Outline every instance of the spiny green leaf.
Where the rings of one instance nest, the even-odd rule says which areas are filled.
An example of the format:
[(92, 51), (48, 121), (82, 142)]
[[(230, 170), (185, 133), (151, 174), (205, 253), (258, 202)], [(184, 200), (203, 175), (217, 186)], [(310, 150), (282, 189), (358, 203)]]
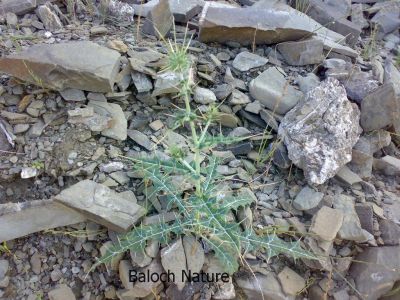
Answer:
[(274, 234), (270, 234), (266, 236), (260, 236), (250, 229), (245, 232), (239, 235), (243, 246), (247, 250), (256, 250), (265, 249), (269, 258), (281, 254), (286, 254), (295, 259), (299, 258), (314, 259), (318, 259), (315, 255), (309, 251), (302, 249), (299, 242), (287, 242), (283, 240)]
[(218, 176), (217, 170), (218, 164), (218, 159), (214, 156), (210, 156), (208, 165), (205, 169), (206, 177), (202, 185), (203, 189), (203, 193), (207, 195), (210, 194), (210, 190), (213, 182), (215, 181)]
[(212, 234), (209, 238), (203, 237), (203, 238), (214, 252), (216, 256), (221, 263), (224, 269), (224, 271), (231, 275), (238, 270), (239, 266), (238, 261), (238, 255), (241, 254), (236, 251), (235, 247), (226, 242), (226, 239), (222, 239)]
[(191, 216), (181, 196), (179, 191), (172, 185), (168, 176), (161, 173), (159, 169), (153, 168), (150, 168), (143, 170), (145, 177), (151, 180), (157, 192), (162, 191), (164, 192), (168, 202), (167, 207), (170, 208), (175, 204), (178, 208), (186, 217)]
[(225, 209), (226, 213), (230, 210), (236, 210), (240, 207), (245, 207), (243, 206), (249, 205), (254, 201), (251, 197), (245, 194), (240, 194), (238, 195), (227, 195), (223, 197), (221, 203), (219, 207), (221, 209)]
[(129, 250), (138, 251), (144, 251), (148, 240), (156, 240), (166, 244), (169, 240), (171, 233), (181, 234), (185, 225), (178, 220), (176, 222), (170, 225), (165, 223), (142, 226), (135, 227), (135, 228), (124, 236), (116, 243), (106, 251), (105, 255), (100, 258), (92, 268), (93, 269), (99, 265), (103, 263), (107, 263), (112, 260), (112, 258), (119, 254), (123, 253)]
[(205, 137), (202, 142), (198, 145), (199, 149), (203, 150), (204, 149), (212, 148), (218, 145), (228, 145), (242, 141), (248, 138), (249, 137), (226, 137), (221, 134), (217, 136), (209, 136), (211, 135), (205, 136)]
[(162, 160), (161, 158), (155, 157), (153, 158), (137, 158), (139, 159), (129, 158), (134, 162), (135, 162), (134, 168), (139, 171), (141, 171), (144, 169), (149, 169), (156, 168), (161, 169), (166, 172), (168, 173), (179, 174), (189, 174), (191, 171), (188, 167), (178, 161), (172, 159), (168, 160)]

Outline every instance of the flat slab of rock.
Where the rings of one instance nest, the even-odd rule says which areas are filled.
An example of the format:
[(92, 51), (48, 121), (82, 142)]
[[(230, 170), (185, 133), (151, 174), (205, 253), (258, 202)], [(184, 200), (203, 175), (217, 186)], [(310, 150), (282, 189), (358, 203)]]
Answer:
[(116, 51), (96, 44), (88, 41), (81, 41), (56, 44), (38, 44), (20, 52), (0, 59), (0, 72), (4, 72), (9, 74), (22, 80), (42, 87), (61, 91), (67, 88), (72, 88), (95, 92), (112, 92), (115, 79), (119, 69), (120, 54)]
[(268, 59), (260, 56), (256, 54), (251, 53), (247, 51), (245, 51), (238, 54), (233, 61), (232, 66), (236, 69), (243, 72), (247, 71), (253, 68), (259, 67), (265, 65), (268, 61)]
[(145, 209), (137, 204), (115, 192), (103, 185), (90, 180), (84, 180), (66, 189), (56, 196), (55, 200), (86, 215), (88, 219), (103, 225), (115, 231), (121, 232), (125, 232), (131, 228), (145, 213)]
[(3, 13), (7, 13), (9, 12), (14, 13), (17, 15), (22, 15), (27, 13), (35, 9), (37, 4), (37, 0), (3, 0), (0, 4), (0, 12)]
[(21, 204), (4, 204), (0, 206), (0, 242), (11, 240), (36, 232), (63, 226), (66, 226), (86, 221), (86, 217), (78, 212), (59, 204), (51, 200), (39, 200)]
[[(201, 12), (202, 8), (204, 5), (204, 0), (169, 0), (170, 9), (173, 15), (176, 22), (181, 22), (183, 23), (188, 21)], [(132, 4), (135, 10), (135, 14), (141, 16), (147, 16), (148, 12), (160, 1), (158, 0), (152, 0), (142, 5), (138, 4)]]
[(352, 148), (358, 140), (362, 130), (359, 125), (359, 119), (360, 113), (357, 106), (348, 101), (344, 87), (335, 78), (328, 78), (317, 87), (307, 93), (305, 98), (300, 101), (290, 112), (286, 114), (280, 124), (278, 132), (283, 139), (288, 149), (289, 157), (295, 165), (302, 169), (309, 184), (321, 184), (333, 176), (346, 164), (351, 160)]
[(294, 9), (287, 5), (275, 5), (272, 9), (270, 6), (266, 7), (262, 5), (242, 8), (217, 5), (207, 2), (203, 9), (199, 23), (200, 29), (199, 37), (202, 42), (217, 42), (224, 43), (234, 41), (244, 45), (259, 44), (273, 44), (286, 41), (294, 41), (315, 34), (320, 35), (333, 40), (340, 40), (343, 36), (327, 29), (323, 26), (306, 15)]
[(337, 6), (329, 5), (323, 1), (317, 0), (308, 0), (307, 5), (306, 14), (312, 18), (319, 23), (332, 30), (346, 37), (346, 41), (351, 47), (356, 43), (361, 32), (361, 28), (356, 24), (351, 22), (344, 17), (338, 10)]
[(350, 269), (350, 273), (354, 279), (356, 284), (356, 288), (362, 295), (362, 299), (369, 300), (374, 300), (379, 298), (391, 290), (396, 281), (400, 280), (400, 246), (372, 247), (365, 250), (355, 258)]
[(251, 96), (263, 104), (270, 110), (278, 114), (285, 114), (296, 105), (298, 101), (302, 98), (303, 94), (292, 86), (289, 83), (278, 69), (274, 67), (270, 67), (256, 78), (251, 81), (249, 87)]

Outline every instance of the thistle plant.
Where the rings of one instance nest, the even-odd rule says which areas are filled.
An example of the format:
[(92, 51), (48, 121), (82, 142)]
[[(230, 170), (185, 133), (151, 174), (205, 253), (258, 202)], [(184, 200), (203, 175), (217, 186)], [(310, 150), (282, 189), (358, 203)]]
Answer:
[[(187, 53), (190, 41), (184, 40), (182, 46), (175, 41), (168, 41), (168, 63), (163, 71), (174, 72), (180, 74), (182, 78), (179, 88), (179, 97), (184, 103), (184, 108), (180, 108), (175, 117), (175, 123), (174, 130), (180, 127), (189, 128), (190, 134), (188, 138), (189, 150), (192, 154), (193, 159), (187, 159), (188, 155), (185, 150), (175, 147), (169, 147), (170, 159), (166, 160), (156, 157), (130, 158), (134, 170), (142, 175), (147, 186), (152, 185), (147, 197), (162, 195), (166, 202), (166, 210), (176, 211), (176, 220), (159, 224), (139, 225), (113, 245), (104, 256), (100, 258), (96, 265), (110, 261), (114, 256), (129, 250), (143, 253), (148, 241), (158, 241), (162, 244), (166, 244), (175, 238), (184, 235), (193, 235), (211, 248), (227, 273), (232, 274), (239, 269), (240, 262), (244, 263), (243, 254), (248, 251), (262, 251), (268, 258), (282, 253), (294, 258), (315, 259), (313, 254), (301, 248), (299, 241), (287, 242), (273, 233), (259, 235), (250, 227), (245, 228), (231, 217), (233, 212), (254, 202), (254, 196), (247, 192), (236, 192), (224, 191), (223, 184), (227, 179), (216, 171), (220, 163), (219, 159), (210, 151), (218, 145), (230, 144), (238, 141), (238, 139), (225, 137), (221, 134), (214, 136), (209, 133), (211, 126), (218, 122), (219, 115), (217, 107), (210, 107), (208, 112), (201, 114), (191, 108), (191, 95), (194, 84), (192, 63)], [(183, 192), (171, 179), (178, 174), (193, 184), (193, 189)]]

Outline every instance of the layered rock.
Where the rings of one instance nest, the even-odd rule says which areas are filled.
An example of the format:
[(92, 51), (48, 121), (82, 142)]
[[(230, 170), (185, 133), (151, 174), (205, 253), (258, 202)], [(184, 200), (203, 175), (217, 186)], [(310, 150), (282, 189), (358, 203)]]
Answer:
[(336, 174), (340, 168), (351, 160), (352, 148), (357, 141), (362, 130), (359, 125), (360, 113), (356, 105), (347, 100), (345, 89), (336, 79), (329, 78), (312, 90), (290, 111), (286, 114), (281, 123), (278, 132), (282, 138), (288, 149), (289, 158), (293, 161), (293, 163), (304, 171), (305, 176), (310, 184), (321, 184)]
[(92, 42), (86, 41), (81, 41), (48, 45), (44, 44), (35, 45), (17, 54), (10, 55), (4, 58), (0, 59), (0, 71), (7, 73), (24, 81), (46, 88), (57, 90), (62, 90), (66, 88), (72, 88), (95, 92), (111, 92), (119, 69), (120, 54), (116, 51), (98, 45)]

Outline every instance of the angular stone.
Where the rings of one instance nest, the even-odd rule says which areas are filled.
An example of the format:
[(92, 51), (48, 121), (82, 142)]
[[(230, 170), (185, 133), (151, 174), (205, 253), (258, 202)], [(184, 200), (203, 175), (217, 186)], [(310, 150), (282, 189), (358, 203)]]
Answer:
[(350, 99), (360, 104), (364, 98), (370, 94), (379, 87), (379, 82), (373, 78), (372, 74), (355, 69), (350, 72), (349, 77), (341, 81), (344, 85), (349, 99)]
[(392, 245), (390, 246), (399, 245), (400, 243), (400, 226), (390, 220), (386, 220), (384, 219), (379, 221), (379, 229), (381, 232), (381, 237), (386, 245)]
[(89, 101), (88, 107), (93, 107), (96, 114), (107, 117), (111, 118), (111, 121), (107, 129), (101, 131), (101, 135), (122, 141), (127, 139), (127, 121), (122, 109), (118, 104), (112, 103), (103, 102), (95, 101)]
[(308, 73), (305, 77), (299, 76), (296, 79), (297, 84), (298, 84), (300, 89), (304, 94), (308, 92), (319, 85), (320, 84), (320, 80), (318, 76), (313, 73)]
[(248, 96), (242, 92), (236, 89), (234, 89), (231, 94), (229, 101), (230, 104), (235, 105), (243, 105), (247, 104), (251, 102), (250, 98)]
[(347, 163), (351, 160), (351, 156), (352, 148), (357, 141), (361, 132), (361, 129), (358, 123), (359, 117), (359, 111), (356, 105), (348, 101), (344, 87), (334, 78), (328, 78), (317, 87), (311, 91), (288, 113), (284, 117), (280, 124), (278, 132), (283, 139), (288, 149), (289, 157), (295, 165), (302, 169), (309, 184), (321, 184), (333, 176)]
[(324, 195), (324, 194), (317, 191), (316, 191), (308, 186), (305, 186), (297, 195), (293, 202), (293, 205), (296, 209), (301, 210), (309, 210), (314, 208), (318, 206), (322, 199)]
[(142, 132), (135, 130), (128, 130), (128, 136), (134, 141), (141, 146), (150, 151), (154, 151), (156, 149), (156, 145), (144, 134)]
[[(181, 0), (169, 0), (169, 5), (175, 21), (185, 23), (201, 12), (202, 8), (204, 5), (204, 0), (184, 0), (184, 2)], [(152, 0), (142, 5), (138, 4), (131, 4), (135, 9), (135, 15), (146, 16), (151, 9), (157, 4), (159, 0)]]
[(316, 235), (322, 240), (326, 241), (330, 241), (334, 240), (343, 223), (343, 214), (340, 210), (329, 208), (331, 207), (323, 206), (316, 214), (313, 219), (311, 226), (309, 230), (312, 233)]
[(373, 210), (371, 206), (370, 205), (362, 204), (356, 204), (355, 207), (356, 212), (359, 218), (361, 225), (362, 228), (366, 230), (370, 233), (372, 234), (374, 233), (373, 216)]
[(159, 96), (165, 94), (174, 94), (178, 92), (179, 92), (179, 86), (183, 78), (183, 76), (174, 72), (165, 72), (158, 75), (156, 81), (155, 80), (154, 90), (152, 94), (153, 97)]
[(90, 180), (84, 180), (68, 188), (55, 197), (55, 200), (67, 206), (77, 210), (87, 216), (91, 220), (101, 224), (115, 231), (121, 232), (125, 232), (131, 228), (146, 212), (144, 208), (128, 200), (105, 186)]
[(2, 204), (0, 207), (0, 242), (11, 240), (36, 232), (40, 231), (74, 224), (83, 222), (87, 219), (83, 215), (69, 208), (67, 208), (51, 200), (39, 200), (18, 204)]
[(71, 288), (70, 288), (66, 285), (63, 284), (56, 288), (51, 290), (48, 294), (49, 300), (76, 300), (76, 298)]
[(51, 31), (57, 31), (62, 29), (63, 27), (63, 23), (62, 25), (61, 21), (57, 15), (51, 9), (51, 4), (46, 4), (48, 5), (40, 5), (36, 11), (36, 13), (43, 24), (46, 30)]
[(37, 4), (36, 5), (37, 0), (3, 0), (0, 4), (0, 12), (4, 13), (8, 13), (9, 12), (14, 13), (17, 15), (22, 15), (27, 13), (35, 9)]
[(282, 42), (299, 40), (308, 35), (316, 34), (332, 40), (339, 40), (344, 37), (327, 29), (304, 14), (286, 5), (280, 5), (271, 10), (271, 7), (258, 7), (254, 6), (250, 7), (242, 8), (222, 6), (218, 6), (207, 2), (204, 7), (199, 21), (200, 29), (199, 37), (202, 42), (237, 42), (244, 45), (259, 44), (273, 44)]
[(161, 262), (164, 270), (169, 271), (176, 274), (174, 282), (178, 287), (179, 290), (182, 290), (185, 285), (185, 280), (182, 276), (182, 272), (187, 272), (186, 259), (185, 253), (181, 238), (170, 245), (162, 249), (161, 254)]
[(189, 236), (184, 236), (182, 240), (185, 253), (187, 266), (187, 270), (193, 272), (198, 272), (202, 269), (205, 259), (204, 251), (202, 246), (200, 242), (197, 241), (195, 237), (191, 236), (187, 235)]
[(362, 128), (366, 131), (371, 131), (381, 129), (387, 126), (393, 125), (400, 130), (400, 102), (398, 90), (394, 83), (386, 83), (378, 88), (373, 92), (365, 97), (361, 104), (361, 116), (360, 123)]
[(196, 86), (194, 91), (194, 95), (193, 97), (195, 102), (201, 104), (210, 104), (216, 102), (217, 99), (215, 94), (211, 90), (197, 86)]
[(382, 39), (385, 35), (397, 29), (400, 25), (400, 20), (399, 16), (400, 10), (400, 4), (396, 1), (392, 1), (382, 5), (378, 12), (374, 15), (370, 21), (372, 24), (372, 26), (376, 26), (378, 30), (377, 35), (376, 35), (378, 39)]
[(130, 261), (126, 260), (121, 260), (119, 263), (119, 277), (123, 287), (126, 289), (131, 289), (133, 288), (133, 284), (134, 283), (130, 282), (129, 277), (130, 270), (133, 270), (133, 267)]
[(149, 92), (153, 89), (153, 85), (148, 75), (138, 72), (134, 71), (131, 74), (132, 80), (135, 87), (138, 93), (142, 93)]
[(359, 3), (355, 4), (352, 4), (351, 9), (351, 21), (357, 26), (363, 29), (369, 27), (369, 23), (368, 22), (364, 16), (363, 9), (363, 4)]
[(113, 87), (119, 66), (120, 54), (116, 51), (98, 45), (92, 42), (86, 41), (81, 41), (47, 45), (48, 44), (42, 44), (35, 45), (14, 55), (10, 55), (0, 59), (0, 70), (22, 80), (39, 86), (57, 90), (63, 90), (67, 88), (72, 88), (96, 92), (109, 92), (113, 91)]
[[(126, 299), (129, 299), (142, 298), (146, 297), (151, 294), (155, 293), (155, 291), (157, 291), (159, 286), (163, 286), (162, 282), (158, 281), (154, 282), (150, 280), (151, 281), (146, 281), (142, 282), (140, 281), (136, 282), (136, 283), (132, 289), (128, 290), (123, 290), (127, 292), (126, 294), (130, 296), (131, 297)], [(139, 270), (140, 272), (144, 272), (144, 274), (150, 273), (151, 274), (156, 274), (160, 275), (164, 271), (161, 264), (159, 259), (153, 259), (152, 263), (148, 266), (144, 268)], [(176, 277), (180, 277), (177, 274)], [(126, 298), (121, 298), (124, 299)]]
[(322, 62), (324, 58), (323, 55), (323, 41), (316, 39), (307, 39), (307, 40), (292, 42), (287, 42), (279, 43), (277, 46), (278, 51), (281, 53), (287, 64), (296, 66), (300, 66), (312, 64), (318, 64)]
[(349, 21), (341, 16), (337, 9), (337, 6), (333, 7), (324, 2), (320, 0), (309, 0), (307, 3), (307, 7), (306, 14), (319, 23), (328, 28), (346, 37), (346, 41), (350, 46), (354, 46), (357, 41), (359, 37), (361, 32), (361, 28), (355, 24)]
[(255, 273), (254, 276), (242, 277), (236, 277), (235, 281), (237, 285), (244, 293), (247, 297), (247, 299), (256, 299), (291, 300), (296, 299), (292, 296), (285, 295), (278, 280), (275, 275), (271, 271), (266, 275), (264, 275), (259, 273)]
[(251, 96), (255, 99), (259, 101), (272, 111), (279, 114), (284, 114), (294, 107), (303, 95), (301, 92), (293, 88), (286, 80), (280, 71), (274, 67), (270, 67), (256, 78), (251, 81), (249, 87)]
[(345, 240), (350, 240), (358, 242), (366, 242), (372, 235), (363, 229), (362, 228), (357, 214), (355, 209), (354, 200), (352, 197), (343, 194), (335, 196), (333, 204), (334, 208), (341, 211), (343, 214), (343, 222), (341, 227), (338, 233), (338, 237)]
[(362, 178), (363, 179), (367, 179), (371, 177), (372, 175), (373, 159), (372, 155), (365, 153), (364, 152), (357, 149), (353, 149), (352, 152), (352, 158), (351, 162), (347, 165), (351, 171), (352, 171), (358, 175), (358, 177)]
[(355, 173), (346, 165), (339, 169), (335, 177), (336, 178), (347, 185), (350, 186), (354, 184), (362, 181), (362, 180), (359, 175)]
[(350, 273), (355, 282), (357, 291), (361, 293), (362, 299), (369, 300), (379, 299), (384, 295), (391, 290), (396, 281), (400, 280), (400, 272), (398, 271), (400, 268), (400, 246), (388, 246), (384, 247), (372, 247), (365, 249), (362, 253), (355, 257), (354, 261), (350, 269)]
[(170, 10), (170, 6), (169, 5), (168, 0), (159, 0), (157, 4), (152, 7), (147, 14), (146, 19), (142, 27), (142, 31), (146, 34), (153, 35), (159, 37), (164, 37), (170, 30), (173, 24), (173, 16)]
[(60, 92), (60, 93), (62, 97), (65, 101), (73, 101), (77, 102), (81, 101), (85, 101), (86, 99), (84, 92), (82, 90), (72, 89), (66, 89)]
[(292, 296), (296, 296), (297, 294), (303, 290), (306, 284), (305, 279), (297, 273), (288, 267), (284, 267), (284, 268), (277, 276), (281, 284), (283, 291), (287, 294)]
[(379, 159), (374, 159), (373, 164), (373, 169), (379, 171), (384, 174), (390, 176), (396, 176), (400, 175), (400, 159), (387, 155)]
[(263, 66), (264, 65), (268, 62), (268, 59), (260, 56), (256, 54), (251, 53), (247, 51), (245, 51), (238, 54), (233, 61), (232, 66), (236, 69), (242, 72), (248, 71), (251, 69)]

